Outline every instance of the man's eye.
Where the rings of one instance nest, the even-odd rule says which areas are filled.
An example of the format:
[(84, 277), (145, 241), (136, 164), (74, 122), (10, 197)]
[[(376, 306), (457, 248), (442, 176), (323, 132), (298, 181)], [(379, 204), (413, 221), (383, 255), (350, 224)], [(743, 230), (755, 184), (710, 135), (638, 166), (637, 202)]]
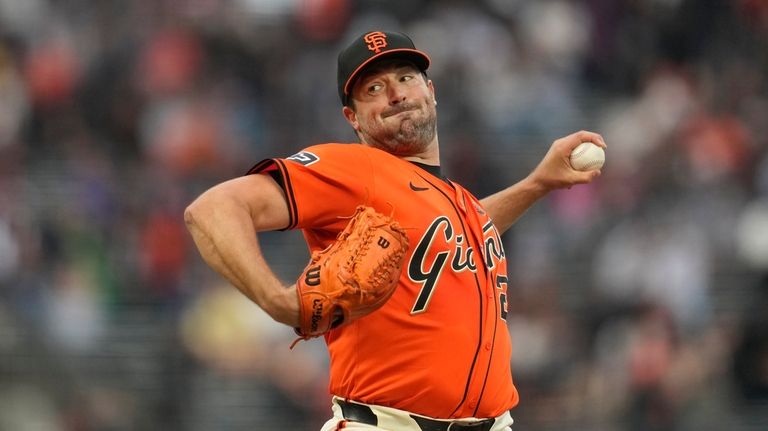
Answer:
[(368, 87), (368, 91), (371, 92), (377, 92), (377, 91), (381, 90), (382, 86), (381, 84), (373, 84)]
[(401, 77), (401, 81), (404, 82), (408, 81), (414, 78), (413, 77), (412, 75), (405, 75)]

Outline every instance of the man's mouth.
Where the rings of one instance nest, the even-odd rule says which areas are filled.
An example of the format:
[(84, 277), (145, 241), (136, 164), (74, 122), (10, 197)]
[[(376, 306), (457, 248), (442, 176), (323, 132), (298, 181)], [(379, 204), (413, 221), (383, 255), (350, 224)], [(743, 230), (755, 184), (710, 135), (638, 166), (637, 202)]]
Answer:
[(417, 107), (413, 105), (402, 105), (404, 106), (399, 106), (392, 109), (384, 113), (383, 112), (382, 118), (386, 118), (400, 114), (406, 112), (413, 111), (417, 109)]

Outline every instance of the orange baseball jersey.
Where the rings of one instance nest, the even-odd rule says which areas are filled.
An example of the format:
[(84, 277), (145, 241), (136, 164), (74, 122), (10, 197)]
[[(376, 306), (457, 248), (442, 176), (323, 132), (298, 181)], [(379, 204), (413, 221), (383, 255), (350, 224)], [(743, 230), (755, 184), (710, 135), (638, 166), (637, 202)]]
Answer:
[(382, 308), (350, 324), (330, 331), (325, 337), (330, 356), (330, 390), (332, 394), (355, 401), (392, 407), (436, 418), (495, 417), (517, 405), (518, 396), (510, 371), (511, 343), (506, 323), (506, 291), (508, 282), (505, 256), (499, 234), (477, 199), (459, 185), (441, 177), (438, 168), (409, 162), (378, 149), (357, 144), (323, 144), (308, 148), (286, 159), (267, 159), (254, 166), (248, 173), (270, 173), (284, 188), (290, 212), (290, 223), (285, 229), (301, 228), (311, 251), (325, 248), (334, 240), (358, 205), (366, 204), (385, 214), (394, 213), (394, 218), (408, 231), (410, 246), (397, 290)]

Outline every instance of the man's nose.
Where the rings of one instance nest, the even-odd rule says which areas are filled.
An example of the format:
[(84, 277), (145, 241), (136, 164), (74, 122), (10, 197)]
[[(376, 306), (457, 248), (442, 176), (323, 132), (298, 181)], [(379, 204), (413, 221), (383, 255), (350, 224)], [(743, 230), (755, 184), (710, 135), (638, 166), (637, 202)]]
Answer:
[(406, 100), (406, 93), (404, 88), (400, 85), (393, 85), (389, 87), (389, 98), (390, 104), (398, 104)]

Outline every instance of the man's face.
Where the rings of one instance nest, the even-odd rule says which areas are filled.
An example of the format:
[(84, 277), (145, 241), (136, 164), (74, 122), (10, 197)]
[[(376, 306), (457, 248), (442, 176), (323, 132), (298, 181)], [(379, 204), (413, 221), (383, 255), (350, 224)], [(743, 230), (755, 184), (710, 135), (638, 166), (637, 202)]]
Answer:
[(434, 88), (417, 67), (409, 62), (401, 60), (383, 60), (364, 71), (354, 84), (350, 96), (354, 108), (344, 107), (344, 113), (347, 119), (360, 136), (364, 143), (399, 156), (407, 156), (423, 153), (436, 139), (436, 116)]

